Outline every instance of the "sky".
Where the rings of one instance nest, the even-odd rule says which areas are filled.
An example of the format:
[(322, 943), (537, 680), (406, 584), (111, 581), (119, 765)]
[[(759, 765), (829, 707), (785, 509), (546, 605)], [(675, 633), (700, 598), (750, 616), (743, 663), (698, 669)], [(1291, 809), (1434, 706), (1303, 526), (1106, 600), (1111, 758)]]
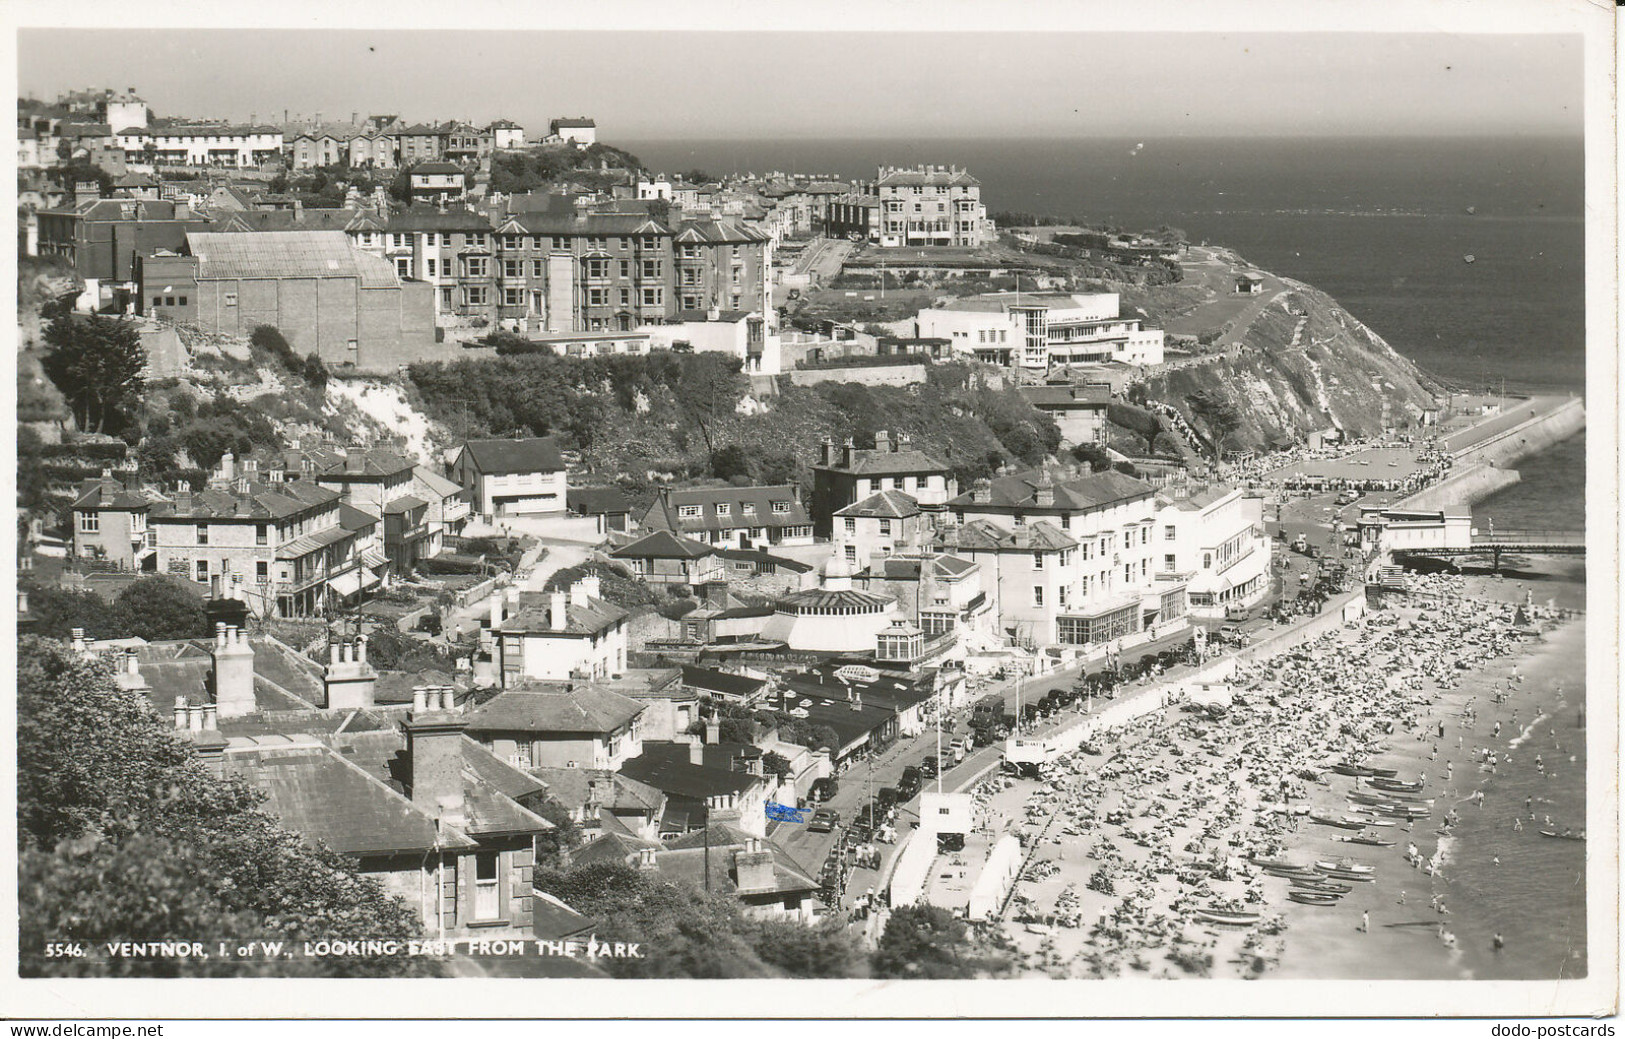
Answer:
[(538, 135), (552, 116), (591, 115), (605, 140), (770, 137), (930, 137), (1580, 134), (1582, 126), (1581, 38), (1560, 34), (1161, 32), (884, 32), (855, 29), (839, 32), (714, 32), (174, 29), (20, 29), (16, 43), (21, 94), (48, 98), (80, 86), (133, 87), (162, 115), (280, 122), (284, 114), (343, 121), (353, 114), (398, 114), (410, 120), (511, 118)]

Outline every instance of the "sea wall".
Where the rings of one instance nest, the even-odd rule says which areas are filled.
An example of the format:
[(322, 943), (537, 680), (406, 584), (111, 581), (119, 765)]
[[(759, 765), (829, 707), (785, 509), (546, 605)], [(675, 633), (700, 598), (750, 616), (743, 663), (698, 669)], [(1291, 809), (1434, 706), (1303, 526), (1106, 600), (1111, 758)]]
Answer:
[(1469, 461), (1500, 467), (1509, 467), (1521, 459), (1544, 450), (1581, 432), (1587, 423), (1582, 399), (1574, 398), (1558, 404), (1549, 411), (1457, 454), (1458, 461)]
[(1423, 510), (1449, 510), (1466, 508), (1520, 481), (1520, 475), (1515, 469), (1494, 467), (1482, 464), (1472, 464), (1455, 468), (1447, 478), (1422, 490), (1398, 503), (1396, 507)]

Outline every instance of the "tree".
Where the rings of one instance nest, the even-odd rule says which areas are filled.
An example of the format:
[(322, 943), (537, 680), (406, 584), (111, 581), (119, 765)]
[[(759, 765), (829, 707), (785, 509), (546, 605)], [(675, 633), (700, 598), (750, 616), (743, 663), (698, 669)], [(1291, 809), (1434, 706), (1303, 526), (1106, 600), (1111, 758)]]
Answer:
[[(220, 962), (189, 960), (46, 959), (44, 940), (91, 943), (196, 937), (284, 939), (409, 938), (422, 932), (411, 908), (356, 871), (352, 862), (281, 828), (258, 808), (262, 797), (240, 781), (214, 777), (140, 694), (117, 687), (108, 664), (80, 659), (59, 643), (29, 636), (18, 643), (18, 816), (21, 856), (19, 899), (23, 973), (28, 976), (105, 974), (125, 971), (149, 974), (195, 974), (221, 970)], [(318, 960), (260, 968), (280, 974), (300, 971), (347, 976), (425, 974), (421, 961), (403, 958)], [(254, 973), (251, 964), (228, 972)]]
[(142, 162), (150, 167), (155, 167), (158, 152), (158, 148), (155, 142), (149, 140), (143, 144), (142, 151)]
[(765, 772), (776, 776), (782, 780), (790, 773), (791, 765), (789, 759), (779, 753), (770, 751), (763, 755), (762, 766)]
[(723, 717), (719, 725), (719, 740), (724, 743), (751, 744), (755, 738), (755, 725), (747, 718), (741, 718)]
[(134, 324), (97, 315), (66, 315), (50, 323), (44, 335), (49, 348), (42, 361), (43, 368), (67, 400), (81, 429), (102, 433), (110, 422), (122, 418), (124, 409), (139, 400), (143, 384), (142, 372), (147, 360)]
[(29, 583), (23, 587), (28, 592), (30, 612), (35, 619), (35, 632), (43, 637), (61, 640), (69, 639), (73, 629), (80, 628), (97, 637), (117, 637), (121, 634), (113, 629), (113, 621), (109, 604), (94, 592), (68, 589), (60, 586)]
[(1200, 390), (1185, 397), (1193, 413), (1207, 428), (1216, 463), (1222, 459), (1224, 441), (1242, 425), (1242, 418), (1234, 403), (1221, 392), (1212, 390)]
[(710, 462), (713, 475), (720, 479), (729, 480), (737, 476), (750, 477), (750, 458), (744, 448), (737, 444), (729, 444), (713, 452)]
[(708, 456), (718, 450), (715, 440), (716, 428), (721, 421), (734, 413), (740, 400), (748, 390), (748, 382), (741, 373), (741, 359), (714, 353), (702, 353), (684, 358), (681, 377), (674, 391), (682, 408), (699, 429), (705, 442)]
[(1001, 965), (998, 960), (977, 955), (970, 944), (965, 923), (955, 918), (948, 910), (933, 906), (902, 906), (893, 911), (872, 960), (873, 973), (876, 978), (938, 979), (973, 978), (991, 973)]
[(327, 368), (317, 353), (313, 350), (305, 359), (303, 369), (304, 378), (309, 385), (318, 389), (325, 389), (328, 378)]
[(122, 635), (139, 637), (148, 640), (203, 638), (209, 634), (202, 603), (196, 594), (176, 580), (165, 575), (139, 578), (123, 590), (114, 602), (114, 623)]

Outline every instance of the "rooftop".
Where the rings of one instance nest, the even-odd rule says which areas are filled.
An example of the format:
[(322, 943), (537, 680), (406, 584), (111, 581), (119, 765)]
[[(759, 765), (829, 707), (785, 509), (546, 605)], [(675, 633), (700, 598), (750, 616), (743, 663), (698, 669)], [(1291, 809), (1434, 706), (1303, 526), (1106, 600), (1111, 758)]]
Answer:
[(612, 552), (614, 558), (685, 559), (697, 559), (715, 555), (715, 551), (711, 546), (673, 533), (667, 530), (658, 530)]
[[(1052, 482), (1048, 474), (1036, 469), (1021, 474), (994, 479), (985, 489), (989, 501), (981, 503), (976, 502), (977, 489), (960, 495), (948, 503), (954, 508), (965, 508), (981, 506), (1068, 511), (1094, 509), (1151, 495), (1154, 490), (1149, 484), (1121, 473), (1109, 471)], [(1037, 491), (1045, 484), (1053, 495), (1054, 505), (1041, 507), (1036, 505)]]
[(188, 251), (198, 260), (197, 280), (213, 280), (285, 278), (356, 279), (362, 288), (388, 288), (400, 285), (394, 267), (387, 261), (355, 247), (342, 230), (315, 231), (274, 231), (256, 234), (188, 233)]
[(463, 452), (476, 471), (487, 475), (562, 471), (566, 466), (556, 442), (551, 438), (511, 439), (471, 440), (464, 444)]
[(488, 732), (575, 733), (608, 734), (625, 727), (645, 709), (645, 705), (621, 694), (580, 684), (567, 692), (546, 692), (506, 691), (469, 712), (466, 717), (468, 731), (472, 733)]
[(846, 518), (907, 518), (919, 515), (920, 511), (916, 499), (904, 492), (893, 490), (884, 490), (871, 495), (867, 498), (836, 511), (835, 516)]

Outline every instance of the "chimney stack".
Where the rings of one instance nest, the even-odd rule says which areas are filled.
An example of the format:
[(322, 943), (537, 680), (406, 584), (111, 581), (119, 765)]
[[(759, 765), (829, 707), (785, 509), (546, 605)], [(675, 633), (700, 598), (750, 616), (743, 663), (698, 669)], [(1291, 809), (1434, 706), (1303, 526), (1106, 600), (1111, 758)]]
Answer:
[(558, 631), (564, 630), (568, 624), (568, 618), (567, 609), (569, 598), (564, 591), (556, 591), (550, 594), (549, 623), (551, 630)]
[(744, 849), (735, 853), (734, 862), (737, 889), (740, 894), (764, 893), (777, 890), (777, 883), (772, 852), (763, 850), (759, 839), (753, 837), (746, 841)]
[(411, 801), (421, 809), (454, 825), (462, 825), (464, 804), (462, 739), (466, 723), (460, 715), (444, 706), (443, 686), (414, 690), (414, 710), (403, 726), (407, 735)]
[(826, 435), (822, 439), (820, 443), (819, 456), (819, 463), (821, 466), (828, 467), (832, 464), (834, 451), (834, 441), (830, 436)]
[(705, 743), (713, 745), (720, 743), (720, 726), (719, 722), (713, 720), (706, 723), (705, 730)]
[(258, 709), (254, 684), (254, 657), (245, 633), (236, 627), (219, 624), (217, 628), (217, 640), (214, 655), (214, 694), (220, 717), (231, 718), (253, 713)]
[(503, 609), (504, 597), (501, 590), (497, 590), (490, 597), (490, 628), (493, 634), (499, 630), (504, 620), (504, 613)]
[(656, 856), (658, 850), (651, 848), (639, 848), (637, 854), (637, 868), (641, 871), (653, 871), (659, 869)]
[(174, 721), (174, 728), (178, 731), (184, 731), (187, 727), (189, 712), (189, 707), (187, 698), (183, 696), (177, 696), (174, 703), (173, 715)]
[(352, 640), (343, 640), (330, 646), (330, 661), (324, 675), (325, 707), (330, 710), (371, 709), (375, 704), (376, 671), (366, 662), (367, 637), (363, 633)]
[(844, 440), (842, 447), (841, 464), (841, 468), (848, 469), (852, 467), (855, 448), (853, 438), (849, 437)]
[(893, 450), (890, 439), (889, 432), (885, 430), (878, 430), (875, 435), (875, 449), (877, 453), (885, 454), (889, 453)]
[(71, 632), (71, 648), (75, 654), (83, 655), (88, 652), (85, 633), (85, 629), (81, 628), (73, 628)]
[(689, 746), (689, 763), (694, 766), (702, 766), (704, 762), (704, 737), (699, 735), (691, 735)]

